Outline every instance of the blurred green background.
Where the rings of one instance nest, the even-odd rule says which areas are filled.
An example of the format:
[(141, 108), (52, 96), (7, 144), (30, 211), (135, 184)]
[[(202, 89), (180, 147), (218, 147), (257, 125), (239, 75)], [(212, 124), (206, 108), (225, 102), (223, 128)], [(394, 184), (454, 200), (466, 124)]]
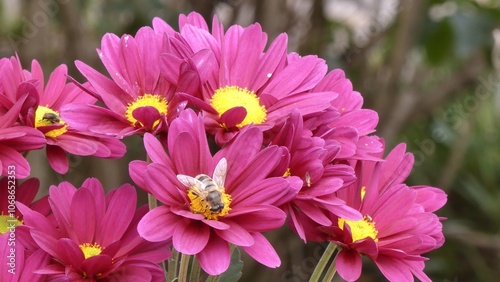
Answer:
[[(27, 69), (32, 59), (39, 60), (47, 75), (60, 63), (68, 64), (72, 77), (81, 79), (72, 62), (78, 59), (104, 71), (95, 51), (104, 33), (134, 34), (140, 26), (150, 25), (153, 17), (161, 17), (177, 29), (178, 14), (198, 10), (209, 22), (216, 13), (227, 29), (230, 24), (248, 25), (259, 21), (271, 40), (284, 31), (289, 34), (289, 50), (304, 54), (316, 54), (325, 59), (331, 69), (342, 68), (365, 99), (365, 107), (377, 110), (380, 118), (377, 134), (385, 138), (390, 149), (399, 142), (407, 142), (409, 151), (415, 154), (416, 163), (408, 184), (424, 184), (443, 188), (449, 195), (448, 203), (438, 214), (449, 219), (444, 222), (446, 242), (442, 248), (428, 255), (431, 259), (426, 265), (426, 273), (435, 281), (497, 281), (500, 276), (500, 114), (500, 0), (429, 1), (365, 0), (193, 0), (189, 1), (83, 0), (0, 0), (0, 57), (18, 54)], [(30, 153), (29, 158), (34, 175), (43, 181), (40, 196), (46, 194), (48, 186), (67, 180), (78, 186), (89, 176), (98, 177), (108, 189), (131, 181), (128, 175), (128, 162), (134, 159), (145, 159), (145, 153), (138, 136), (125, 139), (129, 150), (123, 159), (111, 161), (71, 156), (69, 174), (60, 176), (50, 170), (43, 151)], [(276, 247), (282, 259), (282, 266), (277, 269), (268, 269), (245, 258), (242, 281), (306, 281), (323, 250), (323, 245), (304, 244), (284, 227), (267, 235)], [(360, 281), (385, 281), (376, 268), (366, 263)], [(146, 203), (145, 195), (141, 194), (141, 202)]]

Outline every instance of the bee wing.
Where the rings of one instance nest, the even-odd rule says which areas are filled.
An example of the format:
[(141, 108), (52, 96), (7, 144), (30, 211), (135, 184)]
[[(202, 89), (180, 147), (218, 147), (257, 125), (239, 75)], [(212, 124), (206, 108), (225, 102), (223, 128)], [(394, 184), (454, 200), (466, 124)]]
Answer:
[(217, 165), (214, 171), (213, 179), (217, 186), (222, 187), (220, 188), (224, 187), (225, 180), (227, 172), (227, 160), (224, 158), (222, 158)]
[(185, 186), (200, 196), (204, 195), (203, 194), (203, 185), (200, 181), (193, 177), (181, 174), (178, 174), (177, 177), (178, 180)]

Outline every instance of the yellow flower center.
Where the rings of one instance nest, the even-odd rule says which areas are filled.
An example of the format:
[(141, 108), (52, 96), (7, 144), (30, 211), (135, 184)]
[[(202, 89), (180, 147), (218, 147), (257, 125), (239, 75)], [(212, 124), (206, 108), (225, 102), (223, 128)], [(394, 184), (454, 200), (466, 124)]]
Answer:
[(236, 126), (241, 129), (244, 126), (252, 123), (256, 124), (260, 124), (266, 121), (267, 113), (265, 106), (261, 105), (259, 99), (254, 92), (247, 89), (236, 86), (225, 86), (225, 87), (217, 89), (210, 101), (213, 108), (221, 115), (230, 109), (240, 106), (246, 108), (247, 114), (243, 121)]
[(38, 107), (35, 113), (35, 128), (59, 124), (64, 125), (60, 128), (45, 132), (45, 136), (55, 138), (63, 134), (67, 131), (67, 126), (65, 122), (61, 119), (58, 112), (44, 106), (38, 106)]
[(227, 215), (231, 209), (230, 207), (231, 199), (232, 201), (231, 195), (225, 193), (223, 189), (221, 195), (220, 194), (221, 201), (224, 205), (221, 211), (215, 212), (211, 210), (212, 206), (216, 203), (211, 203), (206, 197), (202, 197), (197, 194), (190, 189), (188, 189), (188, 197), (190, 200), (190, 208), (193, 213), (203, 214), (206, 219), (213, 220), (217, 220), (219, 217)]
[(103, 248), (98, 244), (96, 243), (92, 244), (88, 243), (78, 245), (84, 254), (85, 259), (98, 255), (102, 252)]
[(344, 229), (346, 223), (350, 228), (352, 236), (352, 241), (355, 242), (364, 239), (368, 237), (372, 238), (376, 242), (378, 242), (378, 237), (377, 239), (378, 232), (372, 219), (369, 215), (365, 215), (362, 219), (357, 221), (353, 221), (342, 218), (338, 218), (338, 225), (341, 230), (345, 230)]
[(0, 216), (0, 234), (4, 234), (14, 229), (15, 227), (23, 224), (23, 222), (16, 218), (12, 217), (8, 216), (10, 215), (4, 215), (3, 212)]
[(291, 170), (292, 169), (288, 168), (287, 169), (283, 175), (283, 177), (287, 177), (291, 176)]
[[(160, 116), (167, 116), (168, 103), (164, 96), (149, 94), (145, 94), (137, 98), (133, 102), (128, 104), (126, 112), (126, 117), (128, 121), (130, 121), (133, 126), (136, 126), (136, 123), (139, 122), (139, 126), (145, 126), (133, 116), (134, 109), (135, 110), (142, 107), (153, 107), (159, 112)], [(159, 124), (160, 120), (159, 119), (154, 122), (153, 127), (154, 128)]]

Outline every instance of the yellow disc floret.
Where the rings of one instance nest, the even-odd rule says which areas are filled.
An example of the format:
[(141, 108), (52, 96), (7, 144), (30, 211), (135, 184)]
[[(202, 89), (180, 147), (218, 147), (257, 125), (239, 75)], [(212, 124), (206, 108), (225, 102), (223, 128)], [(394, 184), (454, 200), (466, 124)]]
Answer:
[(226, 86), (216, 90), (210, 101), (213, 108), (221, 115), (230, 109), (240, 106), (246, 108), (247, 114), (243, 121), (236, 126), (240, 128), (251, 123), (256, 124), (260, 124), (266, 122), (267, 112), (265, 106), (261, 105), (259, 99), (254, 92), (247, 89), (236, 86)]
[(13, 230), (15, 227), (23, 224), (23, 222), (18, 219), (14, 217), (8, 216), (10, 215), (4, 215), (3, 212), (0, 216), (0, 234), (4, 234)]
[(38, 106), (38, 107), (35, 113), (35, 128), (59, 124), (64, 126), (60, 128), (49, 131), (45, 133), (45, 136), (55, 138), (63, 134), (67, 131), (67, 126), (65, 122), (61, 119), (58, 112), (44, 106)]
[(96, 243), (92, 244), (88, 243), (78, 245), (84, 254), (85, 259), (101, 254), (101, 253), (103, 249), (100, 245)]
[[(164, 96), (149, 94), (145, 94), (137, 98), (132, 102), (128, 104), (126, 112), (126, 117), (128, 121), (130, 121), (134, 127), (138, 121), (133, 115), (134, 110), (143, 107), (153, 107), (158, 111), (160, 115), (167, 115), (168, 106), (168, 102)], [(153, 129), (158, 125), (160, 121), (156, 120), (153, 125)], [(145, 125), (139, 122), (140, 127)]]
[(357, 221), (353, 221), (342, 218), (338, 218), (338, 225), (340, 229), (344, 230), (345, 224), (349, 226), (351, 231), (352, 237), (353, 242), (364, 239), (368, 237), (372, 238), (376, 242), (378, 242), (378, 237), (377, 239), (378, 232), (373, 221), (371, 217), (366, 214), (362, 219)]
[(210, 208), (210, 205), (205, 198), (201, 197), (195, 193), (191, 190), (188, 190), (188, 197), (190, 200), (190, 207), (192, 212), (204, 215), (205, 218), (211, 220), (216, 220), (220, 217), (227, 215), (231, 209), (230, 207), (231, 199), (232, 201), (231, 195), (227, 194), (223, 190), (221, 194), (221, 200), (224, 206), (220, 212), (216, 213), (212, 212)]

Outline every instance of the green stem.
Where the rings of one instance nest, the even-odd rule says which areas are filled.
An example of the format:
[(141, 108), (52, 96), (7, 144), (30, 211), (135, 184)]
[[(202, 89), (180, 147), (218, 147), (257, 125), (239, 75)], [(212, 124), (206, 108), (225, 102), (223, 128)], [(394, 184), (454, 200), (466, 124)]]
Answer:
[(204, 281), (207, 282), (218, 282), (220, 278), (220, 275), (215, 275), (217, 276), (208, 276), (206, 280)]
[(177, 269), (179, 257), (179, 252), (172, 248), (172, 255), (169, 260), (168, 263), (168, 267), (167, 282), (171, 282), (173, 281), (177, 278), (178, 268)]
[(180, 262), (178, 280), (180, 282), (186, 282), (188, 281), (187, 276), (188, 278), (188, 272), (190, 259), (191, 255), (181, 254), (181, 258)]
[[(315, 268), (313, 273), (310, 278), (309, 282), (319, 282), (324, 269), (328, 263), (337, 246), (334, 243), (330, 242), (324, 252)], [(321, 280), (324, 281), (326, 280)]]
[(200, 281), (200, 277), (201, 269), (198, 261), (194, 255), (191, 264), (191, 269), (189, 279), (190, 282), (198, 282)]
[(323, 280), (323, 281), (328, 282), (332, 281), (336, 273), (336, 260), (338, 253), (337, 253), (334, 258), (327, 271)]

